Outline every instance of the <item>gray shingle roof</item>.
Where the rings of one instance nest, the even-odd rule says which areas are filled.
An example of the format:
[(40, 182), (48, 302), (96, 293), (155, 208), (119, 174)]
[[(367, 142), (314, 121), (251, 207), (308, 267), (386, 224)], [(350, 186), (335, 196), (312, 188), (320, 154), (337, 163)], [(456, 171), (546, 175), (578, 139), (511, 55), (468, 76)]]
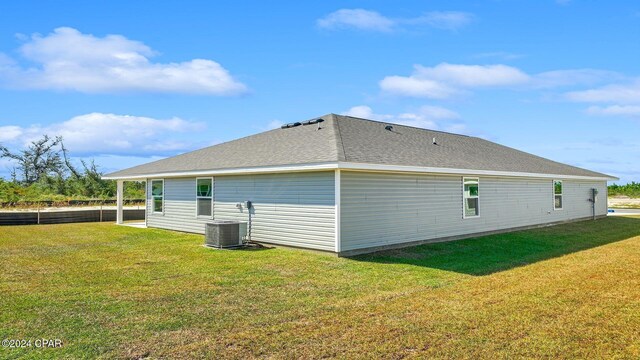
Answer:
[[(217, 170), (266, 166), (342, 162), (364, 163), (382, 165), (395, 165), (530, 173), (595, 177), (611, 177), (604, 174), (556, 162), (479, 138), (393, 124), (392, 130), (384, 129), (387, 123), (332, 114), (322, 116), (321, 130), (317, 130), (317, 125), (307, 125), (269, 131), (108, 174), (104, 177), (125, 177), (191, 171)], [(437, 145), (432, 144), (435, 137)]]

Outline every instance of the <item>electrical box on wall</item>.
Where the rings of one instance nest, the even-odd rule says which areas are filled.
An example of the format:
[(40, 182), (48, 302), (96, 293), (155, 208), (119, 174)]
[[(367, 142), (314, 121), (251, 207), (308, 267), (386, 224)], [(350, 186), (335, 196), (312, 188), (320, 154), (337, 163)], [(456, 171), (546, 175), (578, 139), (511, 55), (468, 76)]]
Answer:
[(236, 203), (236, 208), (240, 209), (241, 210), (245, 209), (250, 210), (253, 206), (252, 202), (249, 200), (245, 201), (244, 201)]

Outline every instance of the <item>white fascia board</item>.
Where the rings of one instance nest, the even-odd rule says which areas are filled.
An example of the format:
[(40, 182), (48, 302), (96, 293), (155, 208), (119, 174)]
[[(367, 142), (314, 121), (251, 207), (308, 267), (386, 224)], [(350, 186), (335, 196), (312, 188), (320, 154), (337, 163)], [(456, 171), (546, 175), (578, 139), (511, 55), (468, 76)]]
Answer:
[(201, 170), (174, 172), (121, 176), (103, 176), (102, 178), (106, 180), (138, 180), (148, 178), (164, 178), (187, 177), (197, 177), (223, 175), (238, 175), (249, 174), (272, 173), (301, 172), (328, 170), (335, 170), (338, 166), (336, 162), (330, 162), (328, 163), (322, 163), (300, 164), (272, 166), (241, 168), (236, 168), (212, 170)]
[(341, 169), (346, 170), (373, 172), (421, 173), (456, 175), (511, 177), (519, 177), (553, 179), (571, 179), (582, 180), (613, 181), (620, 180), (615, 177), (599, 177), (568, 175), (501, 171), (429, 167), (394, 165), (387, 165), (364, 163), (342, 162), (329, 162), (325, 163), (318, 163), (239, 168), (212, 170), (203, 170), (146, 174), (123, 176), (105, 176), (101, 178), (108, 180), (125, 180), (132, 181), (141, 180), (152, 177), (157, 178), (188, 177), (253, 174), (270, 173), (304, 172)]
[(552, 178), (587, 180), (612, 181), (620, 179), (614, 177), (597, 177), (569, 175), (547, 174), (520, 172), (499, 171), (449, 168), (426, 167), (395, 165), (387, 165), (360, 163), (339, 162), (338, 169), (348, 170), (384, 172), (421, 173), (446, 174), (451, 175), (480, 175), (502, 177), (517, 177), (540, 178)]
[(335, 181), (334, 185), (335, 209), (334, 217), (335, 215), (335, 252), (340, 254), (341, 250), (341, 170), (336, 168), (334, 176)]

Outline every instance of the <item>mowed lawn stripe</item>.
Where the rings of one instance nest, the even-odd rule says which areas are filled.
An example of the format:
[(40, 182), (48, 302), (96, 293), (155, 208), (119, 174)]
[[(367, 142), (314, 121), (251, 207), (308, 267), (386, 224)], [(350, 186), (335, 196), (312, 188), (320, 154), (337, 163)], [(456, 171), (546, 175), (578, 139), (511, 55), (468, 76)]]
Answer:
[(58, 349), (0, 349), (0, 358), (136, 358), (341, 357), (364, 358), (512, 358), (516, 357), (583, 358), (640, 358), (640, 218), (617, 217), (384, 252), (347, 259), (310, 251), (279, 248), (235, 251), (210, 250), (202, 247), (203, 236), (152, 229), (138, 229), (98, 223), (42, 226), (0, 227), (0, 332), (3, 339), (62, 338), (64, 346)]

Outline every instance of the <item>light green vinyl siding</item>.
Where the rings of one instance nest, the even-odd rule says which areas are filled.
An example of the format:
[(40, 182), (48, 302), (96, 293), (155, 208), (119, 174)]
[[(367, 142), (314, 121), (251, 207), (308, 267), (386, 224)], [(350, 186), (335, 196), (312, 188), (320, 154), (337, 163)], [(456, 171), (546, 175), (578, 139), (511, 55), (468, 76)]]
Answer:
[[(215, 176), (213, 182), (213, 219), (218, 220), (231, 220), (248, 221), (249, 217), (246, 208), (237, 204), (249, 200), (253, 202), (252, 219), (252, 239), (261, 242), (333, 251), (335, 247), (335, 183), (333, 171), (320, 172), (227, 176)], [(197, 233), (204, 233), (205, 223), (211, 220), (196, 217), (196, 178), (166, 178), (165, 183), (165, 214), (148, 213), (148, 226)]]
[(463, 193), (462, 176), (443, 176), (416, 174), (396, 174), (353, 172), (343, 171), (341, 177), (341, 251), (388, 245), (519, 227), (588, 217), (592, 215), (590, 189), (595, 187), (599, 191), (596, 214), (605, 215), (607, 211), (606, 202), (606, 181), (591, 181), (563, 180), (563, 209), (554, 211), (553, 179), (479, 177), (479, 216), (463, 219)]

